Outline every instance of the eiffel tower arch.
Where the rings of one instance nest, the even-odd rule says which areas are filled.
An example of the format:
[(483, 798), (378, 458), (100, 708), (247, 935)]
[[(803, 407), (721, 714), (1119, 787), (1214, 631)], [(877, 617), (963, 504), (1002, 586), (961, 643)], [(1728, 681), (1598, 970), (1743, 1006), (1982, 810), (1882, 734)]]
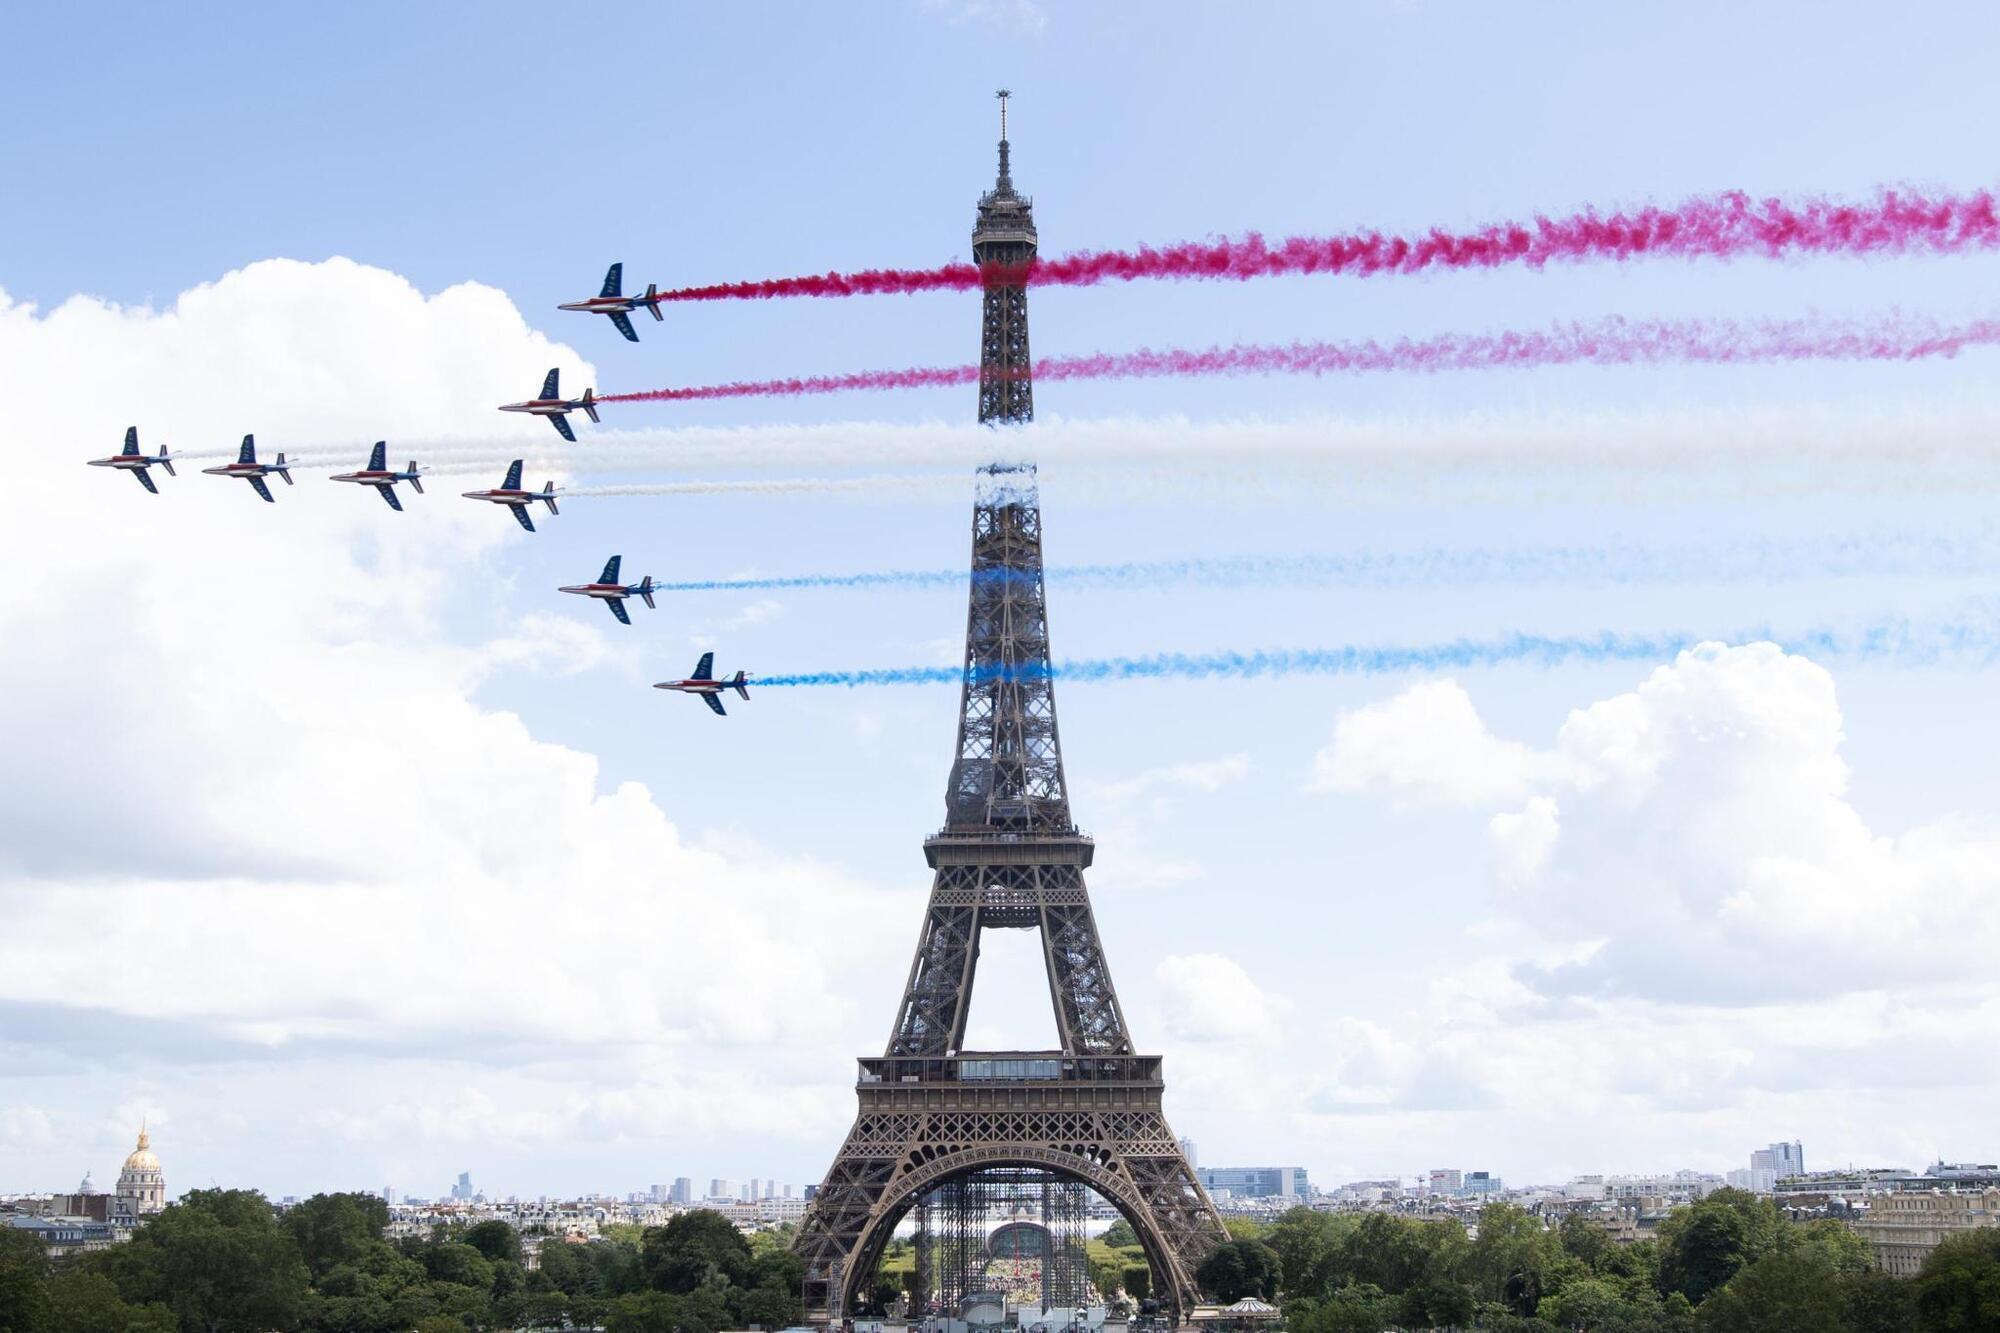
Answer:
[[(923, 843), (934, 883), (885, 1055), (860, 1059), (857, 1118), (801, 1223), (794, 1249), (805, 1262), (806, 1308), (814, 1321), (837, 1321), (861, 1303), (899, 1220), (941, 1188), (1004, 1170), (1026, 1169), (1089, 1188), (1116, 1208), (1134, 1228), (1153, 1272), (1155, 1292), (1177, 1317), (1196, 1301), (1195, 1267), (1227, 1234), (1163, 1115), (1162, 1058), (1135, 1052), (1111, 978), (1084, 880), (1095, 846), (1071, 819), (1059, 744), (1042, 565), (1041, 514), (1032, 463), (996, 463), (980, 470), (975, 498), (961, 709), (943, 828)], [(1038, 245), (1030, 201), (1011, 181), (1003, 92), (997, 184), (979, 200), (972, 251), (988, 275), (983, 295), (979, 419), (997, 427), (1033, 419), (1025, 273)], [(1030, 929), (1038, 931), (1061, 1045), (1051, 1052), (973, 1052), (962, 1049), (982, 930)]]

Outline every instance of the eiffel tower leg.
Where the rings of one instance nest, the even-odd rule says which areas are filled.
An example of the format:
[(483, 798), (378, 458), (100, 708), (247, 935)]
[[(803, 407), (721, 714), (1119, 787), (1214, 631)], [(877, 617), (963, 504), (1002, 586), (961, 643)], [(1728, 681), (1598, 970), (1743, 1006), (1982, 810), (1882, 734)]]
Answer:
[(962, 1042), (977, 959), (979, 920), (976, 891), (957, 889), (956, 880), (966, 872), (960, 869), (939, 870), (889, 1047), (890, 1055), (942, 1055), (958, 1050)]
[(1040, 925), (1050, 987), (1065, 1052), (1100, 1054), (1129, 1054), (1131, 1046), (1079, 867), (1061, 866), (1042, 870)]

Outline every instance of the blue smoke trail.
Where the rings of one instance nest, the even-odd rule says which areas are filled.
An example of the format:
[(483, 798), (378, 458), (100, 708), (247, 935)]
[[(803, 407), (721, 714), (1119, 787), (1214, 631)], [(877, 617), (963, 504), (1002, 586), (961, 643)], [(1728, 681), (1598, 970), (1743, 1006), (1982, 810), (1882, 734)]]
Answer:
[[(1036, 679), (1095, 682), (1158, 679), (1254, 679), (1301, 675), (1366, 675), (1519, 665), (1548, 667), (1566, 664), (1668, 659), (1702, 642), (1774, 642), (1793, 654), (1854, 660), (1891, 660), (1906, 666), (1953, 660), (1983, 665), (2000, 659), (2000, 628), (1989, 614), (1980, 619), (1920, 628), (1898, 619), (1852, 630), (1816, 629), (1783, 636), (1763, 627), (1724, 636), (1680, 632), (1554, 636), (1515, 634), (1426, 645), (1349, 646), (1248, 652), (1170, 653), (1063, 662), (1045, 670), (1033, 665), (974, 672), (973, 684)], [(964, 669), (956, 666), (909, 667), (779, 674), (757, 680), (764, 687), (847, 687), (957, 683)]]
[[(1391, 587), (1505, 583), (1775, 582), (1788, 577), (1843, 577), (1923, 574), (1969, 576), (2000, 572), (2000, 541), (1991, 531), (1955, 536), (1871, 536), (1796, 542), (1754, 541), (1676, 548), (1610, 547), (1552, 547), (1506, 550), (1433, 548), (1406, 552), (1375, 552), (1287, 557), (1233, 557), (1052, 567), (1045, 575), (1050, 583), (1073, 587), (1132, 589), (1184, 586), (1208, 587), (1358, 585)], [(958, 587), (969, 577), (963, 568), (769, 576), (672, 582), (656, 585), (662, 592)], [(1016, 577), (1010, 570), (973, 571), (975, 582)]]

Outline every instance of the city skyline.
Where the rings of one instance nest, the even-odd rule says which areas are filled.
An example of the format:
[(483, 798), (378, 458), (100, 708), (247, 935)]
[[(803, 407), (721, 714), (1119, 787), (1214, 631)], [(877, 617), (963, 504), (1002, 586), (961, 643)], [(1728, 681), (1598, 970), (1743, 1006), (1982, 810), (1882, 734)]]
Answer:
[[(498, 414), (556, 366), (569, 393), (966, 362), (978, 348), (971, 293), (674, 305), (628, 344), (600, 317), (558, 312), (623, 261), (628, 289), (965, 259), (974, 199), (993, 182), (993, 86), (1013, 88), (1013, 168), (1051, 255), (1244, 233), (1410, 232), (1715, 195), (1866, 198), (1885, 185), (1990, 186), (1989, 152), (1949, 90), (1977, 84), (2000, 19), (1970, 4), (1932, 15), (1919, 80), (1912, 34), (1863, 6), (1510, 17), (1423, 3), (1288, 11), (1224, 32), (1177, 4), (1140, 34), (1093, 8), (916, 2), (845, 20), (800, 3), (778, 23), (613, 4), (600, 20), (636, 48), (714, 53), (612, 101), (509, 76), (530, 7), (348, 19), (234, 9), (174, 19), (132, 5), (91, 100), (37, 66), (0, 88), (9, 179), (66, 183), (0, 220), (0, 363), (23, 382), (1, 560), (0, 683), (22, 707), (0, 769), (0, 1012), (0, 1186), (66, 1190), (147, 1124), (173, 1164), (169, 1185), (438, 1190), (458, 1173), (529, 1198), (601, 1181), (818, 1180), (854, 1112), (855, 1056), (882, 1050), (930, 876), (916, 848), (943, 820), (956, 688), (755, 689), (724, 718), (648, 687), (706, 653), (766, 675), (958, 664), (965, 590), (946, 581), (674, 592), (626, 624), (560, 593), (621, 555), (627, 576), (700, 582), (958, 570), (965, 558), (974, 390), (609, 406), (569, 447), (546, 423)], [(1651, 1170), (1754, 1171), (1748, 1152), (1784, 1141), (1860, 1167), (1981, 1158), (1999, 1075), (1958, 1056), (2000, 1037), (2000, 984), (1988, 974), (2000, 872), (2000, 733), (1983, 664), (1781, 648), (1754, 635), (1679, 652), (1231, 680), (1077, 680), (1062, 687), (1076, 817), (1098, 844), (1090, 887), (1133, 1031), (1165, 1059), (1165, 1116), (1214, 1163), (1302, 1163), (1316, 1182), (1480, 1169), (1508, 1182)], [(1407, 375), (1071, 381), (1036, 386), (1050, 570), (1154, 569), (1049, 582), (1049, 616), (1068, 660), (1616, 637), (1979, 623), (1993, 587), (1993, 351), (1918, 362), (1580, 365)], [(1885, 307), (1970, 318), (2000, 253), (1754, 258), (1036, 289), (1037, 353), (1434, 336), (1598, 321), (1844, 317)], [(445, 484), (390, 508), (323, 475), (388, 450), (489, 487), (516, 449), (580, 492), (530, 534)], [(1042, 958), (1003, 935), (981, 955), (968, 1049), (1049, 1049)], [(155, 494), (95, 468), (135, 424), (147, 450), (288, 452), (300, 479), (271, 503), (186, 467)], [(91, 19), (54, 8), (22, 16), (21, 40), (54, 51), (91, 43)], [(522, 163), (617, 174), (621, 190), (523, 188)], [(1635, 49), (1675, 77), (1633, 81)]]

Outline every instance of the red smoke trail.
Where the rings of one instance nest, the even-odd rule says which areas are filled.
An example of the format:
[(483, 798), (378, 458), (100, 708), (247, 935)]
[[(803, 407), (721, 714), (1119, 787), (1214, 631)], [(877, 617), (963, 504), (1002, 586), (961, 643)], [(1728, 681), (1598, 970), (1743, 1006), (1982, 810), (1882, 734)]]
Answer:
[[(1044, 358), (1032, 368), (1039, 381), (1261, 374), (1420, 373), (1576, 364), (1625, 365), (1676, 361), (1727, 364), (1814, 360), (1918, 360), (1953, 356), (1966, 348), (2000, 343), (2000, 319), (1979, 319), (1955, 325), (1894, 313), (1871, 321), (1630, 321), (1617, 317), (1591, 324), (1560, 324), (1543, 331), (1443, 335), (1384, 343), (1373, 340), (1155, 350)], [(821, 395), (856, 390), (957, 386), (979, 381), (977, 364), (744, 382), (600, 395), (600, 403)]]
[(1460, 234), (1437, 229), (1410, 237), (1367, 232), (1325, 237), (1290, 237), (1272, 244), (1258, 234), (1126, 251), (1085, 252), (1032, 262), (1026, 269), (956, 263), (925, 269), (879, 269), (682, 288), (663, 293), (664, 299), (678, 301), (828, 297), (977, 289), (985, 282), (1077, 286), (1155, 278), (1241, 281), (1283, 274), (1373, 275), (1601, 260), (1621, 261), (1642, 256), (1722, 259), (1795, 255), (1951, 254), (2000, 246), (2000, 213), (1990, 192), (1959, 194), (1882, 190), (1867, 202), (1753, 200), (1741, 191), (1694, 198), (1673, 207), (1601, 214), (1589, 209), (1564, 217), (1498, 223)]

